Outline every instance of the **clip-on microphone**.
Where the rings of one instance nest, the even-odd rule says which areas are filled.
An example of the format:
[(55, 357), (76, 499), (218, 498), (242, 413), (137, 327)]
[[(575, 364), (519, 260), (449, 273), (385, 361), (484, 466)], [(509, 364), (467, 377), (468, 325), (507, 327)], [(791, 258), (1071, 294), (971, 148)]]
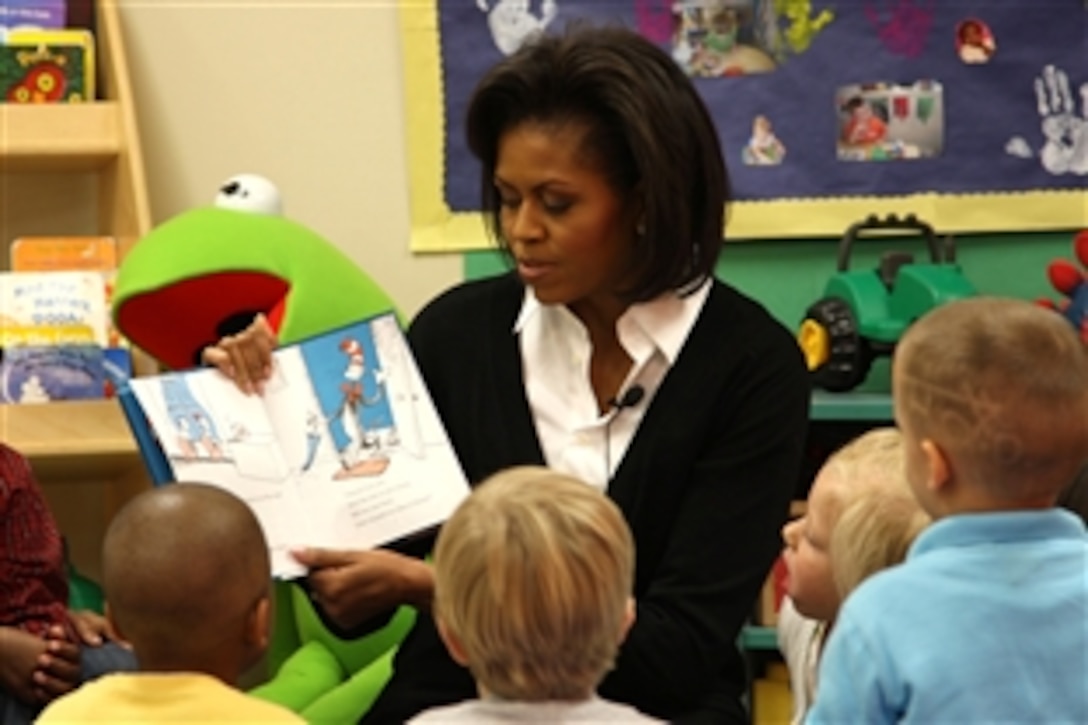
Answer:
[(642, 386), (637, 384), (626, 390), (619, 398), (614, 397), (608, 401), (609, 405), (617, 412), (625, 408), (633, 407), (639, 404), (645, 395), (645, 391)]
[(635, 384), (618, 397), (614, 397), (607, 402), (612, 409), (612, 413), (605, 425), (605, 434), (606, 454), (605, 458), (606, 470), (605, 480), (610, 482), (612, 475), (610, 449), (611, 434), (610, 430), (613, 420), (626, 408), (633, 408), (641, 402), (645, 395), (645, 390), (641, 385)]

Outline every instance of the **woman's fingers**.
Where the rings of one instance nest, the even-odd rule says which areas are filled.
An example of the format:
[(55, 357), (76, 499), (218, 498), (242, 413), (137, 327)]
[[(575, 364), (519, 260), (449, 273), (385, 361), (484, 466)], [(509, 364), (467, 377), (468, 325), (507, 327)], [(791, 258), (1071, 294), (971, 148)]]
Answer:
[(202, 354), (203, 361), (216, 367), (225, 375), (231, 378), (242, 391), (248, 393), (263, 393), (263, 383), (272, 376), (272, 355), (277, 345), (276, 335), (263, 314), (258, 314), (250, 325), (240, 333), (222, 338), (217, 345), (205, 349)]

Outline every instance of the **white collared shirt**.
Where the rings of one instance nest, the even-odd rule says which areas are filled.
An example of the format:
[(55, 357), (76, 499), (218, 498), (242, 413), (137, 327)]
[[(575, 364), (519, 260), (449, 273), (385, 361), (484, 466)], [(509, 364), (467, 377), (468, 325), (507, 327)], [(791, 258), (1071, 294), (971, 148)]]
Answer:
[(513, 331), (519, 336), (527, 398), (547, 465), (605, 490), (660, 385), (679, 354), (705, 302), (711, 284), (710, 280), (685, 297), (671, 292), (647, 302), (631, 305), (617, 321), (618, 340), (634, 363), (616, 398), (638, 385), (644, 394), (636, 404), (600, 414), (589, 376), (591, 348), (588, 333), (580, 321), (565, 305), (541, 305), (528, 287)]

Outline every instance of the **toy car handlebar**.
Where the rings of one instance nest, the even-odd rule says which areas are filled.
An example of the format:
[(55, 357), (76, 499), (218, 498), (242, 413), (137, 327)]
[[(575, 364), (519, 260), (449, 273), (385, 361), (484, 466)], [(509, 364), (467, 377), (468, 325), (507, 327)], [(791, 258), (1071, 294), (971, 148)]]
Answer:
[(864, 219), (851, 225), (847, 230), (840, 241), (839, 246), (837, 267), (839, 272), (848, 270), (850, 256), (853, 244), (858, 239), (861, 232), (872, 230), (899, 230), (916, 232), (925, 238), (932, 263), (941, 263), (942, 257), (935, 231), (930, 224), (919, 219), (913, 214), (908, 214), (902, 218), (895, 214), (891, 214), (882, 219), (872, 213)]

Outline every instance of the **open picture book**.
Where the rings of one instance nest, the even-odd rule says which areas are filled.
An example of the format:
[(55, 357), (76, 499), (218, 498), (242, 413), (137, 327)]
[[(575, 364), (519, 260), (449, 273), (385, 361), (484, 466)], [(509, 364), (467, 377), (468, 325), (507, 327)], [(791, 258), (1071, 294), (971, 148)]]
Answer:
[(396, 319), (391, 312), (276, 350), (272, 375), (261, 395), (246, 395), (215, 368), (133, 378), (120, 398), (142, 453), (156, 483), (181, 480), (219, 485), (247, 502), (258, 517), (269, 543), (274, 577), (293, 578), (306, 573), (289, 552), (306, 547), (368, 549), (427, 532), (443, 522), (470, 490)]

